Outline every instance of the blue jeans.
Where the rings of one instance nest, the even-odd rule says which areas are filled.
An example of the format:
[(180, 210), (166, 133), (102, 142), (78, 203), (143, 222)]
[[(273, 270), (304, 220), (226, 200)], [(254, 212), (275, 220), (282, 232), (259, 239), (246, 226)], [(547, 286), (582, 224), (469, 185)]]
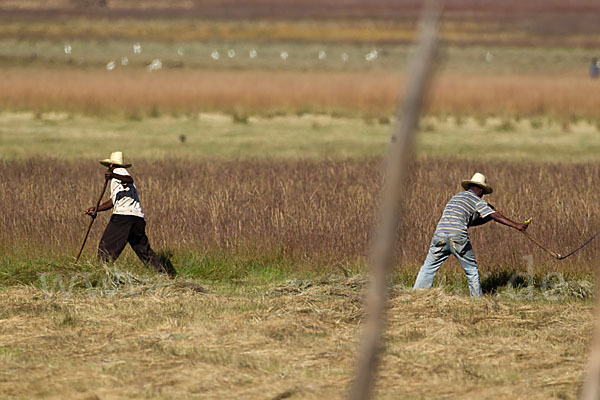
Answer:
[(435, 275), (443, 262), (452, 254), (458, 259), (466, 274), (471, 296), (481, 296), (482, 294), (478, 268), (469, 238), (465, 236), (440, 233), (435, 233), (431, 242), (429, 251), (423, 266), (421, 267), (414, 285), (414, 289), (425, 288), (431, 288)]

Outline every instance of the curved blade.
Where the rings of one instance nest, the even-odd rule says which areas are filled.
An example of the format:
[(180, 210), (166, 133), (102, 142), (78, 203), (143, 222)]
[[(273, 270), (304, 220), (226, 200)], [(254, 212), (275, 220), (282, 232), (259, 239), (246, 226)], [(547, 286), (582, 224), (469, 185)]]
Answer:
[(566, 255), (562, 256), (561, 256), (557, 259), (562, 260), (572, 255), (578, 251), (585, 247), (590, 243), (597, 237), (600, 232), (596, 232), (594, 235), (581, 245)]
[(543, 245), (537, 240), (531, 236), (528, 232), (524, 231), (522, 233), (529, 239), (538, 246), (544, 250), (550, 255), (558, 260), (563, 260), (569, 257), (578, 251), (585, 247), (595, 239), (600, 233), (600, 232), (597, 232), (590, 238), (581, 245), (567, 254), (565, 255), (561, 255), (549, 249)]

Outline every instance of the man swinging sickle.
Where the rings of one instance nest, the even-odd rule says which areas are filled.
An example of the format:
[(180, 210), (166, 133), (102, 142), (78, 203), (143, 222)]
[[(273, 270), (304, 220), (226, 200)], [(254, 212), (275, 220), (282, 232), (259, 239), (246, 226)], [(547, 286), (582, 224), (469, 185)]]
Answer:
[(105, 173), (105, 179), (110, 181), (110, 199), (98, 206), (97, 210), (93, 207), (88, 208), (85, 213), (95, 218), (97, 213), (113, 208), (113, 213), (100, 241), (98, 249), (98, 259), (105, 262), (116, 260), (128, 242), (136, 254), (144, 264), (152, 266), (157, 272), (164, 273), (171, 277), (176, 276), (176, 271), (169, 261), (162, 262), (151, 248), (145, 232), (145, 222), (134, 181), (126, 169), (133, 165), (124, 163), (122, 152), (113, 152), (109, 159), (101, 160), (101, 164), (109, 168)]
[(493, 189), (487, 184), (485, 175), (476, 172), (471, 179), (462, 181), (461, 186), (466, 190), (457, 194), (447, 203), (432, 239), (427, 257), (419, 272), (414, 285), (414, 289), (427, 288), (431, 287), (436, 273), (444, 261), (452, 254), (458, 259), (466, 274), (471, 296), (481, 296), (482, 293), (478, 269), (467, 231), (467, 227), (482, 225), (492, 220), (524, 232), (528, 228), (528, 223), (517, 223), (505, 217), (501, 211), (496, 211), (486, 202), (482, 199), (483, 195), (492, 193)]

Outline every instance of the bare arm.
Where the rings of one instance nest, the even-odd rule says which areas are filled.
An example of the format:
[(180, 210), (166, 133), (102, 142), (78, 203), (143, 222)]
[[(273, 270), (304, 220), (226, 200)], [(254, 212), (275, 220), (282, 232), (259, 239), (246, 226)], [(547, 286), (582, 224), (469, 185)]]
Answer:
[[(114, 168), (113, 165), (106, 170), (105, 174), (105, 178), (107, 181), (112, 179), (116, 179), (120, 180), (123, 184), (132, 184), (134, 179), (130, 176), (116, 174), (113, 172)], [(111, 209), (114, 205), (112, 199), (110, 199), (100, 205), (99, 205), (97, 210), (93, 207), (88, 208), (85, 213), (95, 218), (97, 213)]]
[(132, 177), (130, 176), (115, 174), (113, 171), (114, 167), (110, 167), (106, 172), (105, 175), (105, 179), (107, 180), (114, 179), (112, 178), (117, 179), (126, 184), (132, 184), (134, 181)]
[(112, 199), (110, 199), (100, 205), (99, 206), (97, 210), (95, 210), (95, 207), (91, 207), (86, 210), (85, 213), (95, 218), (96, 213), (99, 212), (105, 211), (110, 209), (113, 207), (113, 203)]
[(525, 223), (518, 223), (511, 220), (505, 217), (502, 213), (498, 212), (495, 212), (489, 216), (492, 219), (497, 222), (521, 231), (525, 231), (527, 228), (529, 224)]

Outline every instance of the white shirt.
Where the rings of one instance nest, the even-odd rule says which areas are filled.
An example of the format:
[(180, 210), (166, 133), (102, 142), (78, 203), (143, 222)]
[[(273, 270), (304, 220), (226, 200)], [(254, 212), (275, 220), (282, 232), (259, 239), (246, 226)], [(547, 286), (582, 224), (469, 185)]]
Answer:
[[(144, 219), (144, 215), (142, 211), (136, 187), (133, 183), (129, 184), (123, 182), (118, 179), (114, 178), (111, 181), (111, 199), (113, 203), (113, 214), (138, 216)], [(113, 171), (114, 174), (125, 176), (131, 176), (125, 168), (115, 168)]]

